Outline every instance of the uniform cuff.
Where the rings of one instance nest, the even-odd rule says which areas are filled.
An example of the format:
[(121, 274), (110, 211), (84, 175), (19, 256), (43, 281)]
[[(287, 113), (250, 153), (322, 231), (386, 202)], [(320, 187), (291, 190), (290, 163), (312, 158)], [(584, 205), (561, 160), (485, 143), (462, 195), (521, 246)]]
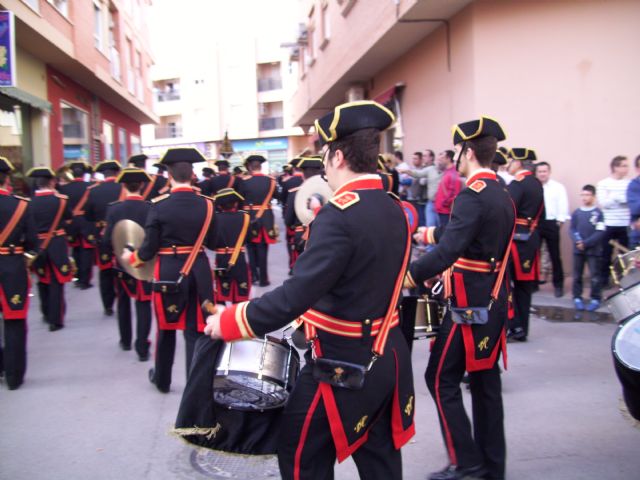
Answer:
[(138, 268), (142, 266), (145, 262), (141, 260), (138, 256), (138, 254), (137, 250), (135, 251), (134, 251), (129, 259), (129, 264), (135, 268)]
[(220, 318), (220, 327), (222, 339), (227, 342), (244, 339), (256, 338), (256, 336), (249, 324), (246, 313), (249, 302), (242, 302), (232, 306), (229, 308), (224, 310)]
[(423, 233), (423, 243), (426, 245), (431, 245), (436, 244), (435, 233), (435, 231), (436, 227), (426, 227)]
[(409, 270), (407, 270), (404, 280), (404, 288), (415, 288), (418, 286), (417, 285), (411, 274)]

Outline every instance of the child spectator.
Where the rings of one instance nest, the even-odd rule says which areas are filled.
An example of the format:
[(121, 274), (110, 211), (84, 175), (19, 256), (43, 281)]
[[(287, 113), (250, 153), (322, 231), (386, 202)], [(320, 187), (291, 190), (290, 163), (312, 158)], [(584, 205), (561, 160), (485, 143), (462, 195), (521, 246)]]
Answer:
[(591, 185), (585, 185), (580, 193), (582, 206), (574, 211), (571, 217), (571, 233), (574, 246), (573, 293), (575, 309), (584, 311), (585, 307), (582, 297), (584, 264), (588, 263), (591, 280), (591, 302), (586, 306), (586, 311), (595, 311), (600, 305), (601, 293), (600, 263), (602, 252), (602, 241), (605, 232), (604, 217), (602, 211), (596, 207), (595, 187)]

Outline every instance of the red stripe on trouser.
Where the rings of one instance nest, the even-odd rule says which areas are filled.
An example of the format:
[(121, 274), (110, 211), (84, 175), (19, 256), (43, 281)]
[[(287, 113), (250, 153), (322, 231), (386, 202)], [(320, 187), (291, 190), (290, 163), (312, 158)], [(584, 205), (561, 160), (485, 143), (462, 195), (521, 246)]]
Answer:
[(306, 440), (310, 425), (310, 423), (321, 396), (320, 388), (318, 387), (315, 394), (304, 421), (303, 426), (295, 455), (294, 464), (294, 480), (300, 480), (300, 466), (302, 453)]
[(440, 358), (436, 375), (435, 385), (436, 401), (442, 423), (445, 433), (445, 440), (451, 463), (457, 466), (457, 459), (451, 435), (445, 415), (441, 404), (439, 387), (441, 370), (449, 347), (458, 325), (454, 323), (452, 329), (448, 337)]

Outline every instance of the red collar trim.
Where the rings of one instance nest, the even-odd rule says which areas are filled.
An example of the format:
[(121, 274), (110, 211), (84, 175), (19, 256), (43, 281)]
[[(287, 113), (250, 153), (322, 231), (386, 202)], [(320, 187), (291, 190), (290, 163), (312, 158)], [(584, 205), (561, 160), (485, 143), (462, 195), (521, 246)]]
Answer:
[(143, 201), (144, 199), (142, 196), (138, 195), (130, 195), (125, 197), (125, 201), (126, 200)]
[(292, 174), (294, 175), (292, 176), (296, 176), (303, 177), (303, 173), (301, 172), (296, 172)]
[(74, 178), (73, 177), (72, 182), (84, 182), (84, 180), (81, 176), (80, 178)]
[(53, 195), (56, 193), (53, 191), (36, 191), (35, 195), (38, 196), (48, 196)]
[(252, 172), (251, 175), (254, 176), (265, 176), (265, 174), (261, 172)]
[(1, 189), (0, 187), (0, 195), (4, 195), (6, 196), (10, 195), (10, 192), (8, 190), (4, 189)]
[(175, 187), (170, 190), (171, 193), (180, 192), (194, 192), (194, 189), (190, 187)]
[(334, 192), (334, 197), (339, 195), (345, 192), (350, 191), (372, 189), (383, 189), (382, 179), (376, 174), (366, 174), (349, 181), (343, 185)]
[(465, 182), (467, 186), (471, 185), (474, 181), (481, 179), (486, 179), (497, 180), (497, 176), (495, 172), (491, 170), (487, 169), (481, 169), (477, 171), (470, 177)]
[(117, 177), (108, 177), (103, 180), (105, 182), (115, 182), (116, 178)]
[(520, 176), (520, 177), (524, 176), (528, 176), (533, 174), (534, 173), (528, 170), (519, 170), (515, 175), (516, 177)]

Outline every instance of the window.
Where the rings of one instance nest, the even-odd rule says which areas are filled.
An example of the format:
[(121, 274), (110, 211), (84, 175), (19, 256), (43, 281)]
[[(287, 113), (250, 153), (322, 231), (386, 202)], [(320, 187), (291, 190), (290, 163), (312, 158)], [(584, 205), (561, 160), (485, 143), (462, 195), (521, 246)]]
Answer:
[(23, 0), (24, 3), (28, 5), (31, 9), (37, 12), (38, 12), (40, 11), (39, 6), (39, 0)]
[(330, 25), (328, 11), (328, 3), (325, 3), (322, 8), (321, 13), (322, 40), (322, 41), (319, 47), (320, 49), (324, 49), (327, 44), (330, 37)]
[(110, 10), (108, 15), (109, 19), (109, 33), (108, 37), (109, 47), (109, 55), (111, 67), (111, 74), (116, 80), (121, 81), (121, 72), (120, 55), (117, 38), (118, 40), (117, 26), (118, 12), (115, 10)]
[(138, 99), (143, 100), (144, 98), (142, 68), (142, 59), (141, 54), (139, 50), (135, 50), (134, 61), (134, 68), (136, 79), (136, 95)]
[(104, 153), (104, 159), (106, 160), (115, 159), (114, 131), (114, 128), (112, 124), (106, 121), (103, 121), (103, 133), (104, 141), (103, 139)]
[(140, 139), (140, 137), (136, 135), (131, 134), (130, 136), (131, 150), (131, 155), (134, 155), (142, 153)]
[(48, 2), (54, 6), (63, 16), (68, 17), (68, 1), (66, 0), (48, 0)]
[(127, 133), (125, 129), (119, 127), (118, 133), (118, 137), (120, 156), (120, 160), (123, 164), (128, 159), (127, 138)]
[(99, 3), (94, 2), (94, 42), (95, 46), (98, 50), (102, 50), (103, 46), (103, 42), (102, 40), (103, 34), (102, 9)]
[(126, 42), (125, 53), (125, 60), (127, 75), (127, 82), (128, 90), (131, 94), (135, 94), (135, 75), (134, 70), (132, 65), (133, 61), (133, 47), (131, 39), (127, 38)]
[(88, 113), (73, 106), (65, 102), (61, 102), (61, 110), (63, 133), (63, 156), (65, 161), (80, 159), (90, 159), (89, 134), (89, 117)]

